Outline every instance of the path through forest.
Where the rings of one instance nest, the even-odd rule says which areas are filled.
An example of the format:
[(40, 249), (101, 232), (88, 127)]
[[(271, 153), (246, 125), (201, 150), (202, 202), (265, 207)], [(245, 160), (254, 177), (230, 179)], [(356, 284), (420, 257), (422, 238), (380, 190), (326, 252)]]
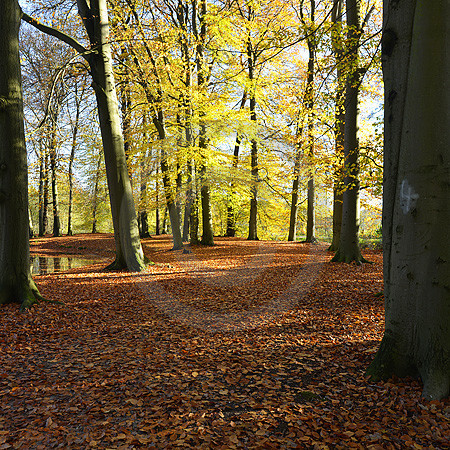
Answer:
[(61, 273), (34, 277), (44, 297), (66, 302), (64, 306), (44, 304), (20, 315), (16, 304), (5, 306), (0, 315), (1, 380), (0, 449), (172, 448), (193, 449), (267, 448), (382, 449), (389, 448), (450, 449), (449, 435), (450, 401), (427, 402), (421, 398), (421, 384), (411, 380), (372, 384), (365, 379), (364, 372), (378, 346), (383, 329), (382, 255), (368, 250), (363, 255), (374, 263), (360, 266), (332, 263), (324, 245), (217, 238), (215, 247), (194, 247), (189, 255), (171, 249), (168, 235), (142, 241), (147, 256), (154, 262), (145, 273), (106, 273), (101, 270), (115, 256), (112, 236), (99, 234), (57, 238), (37, 238), (30, 241), (33, 255), (76, 255), (99, 258), (99, 263)]

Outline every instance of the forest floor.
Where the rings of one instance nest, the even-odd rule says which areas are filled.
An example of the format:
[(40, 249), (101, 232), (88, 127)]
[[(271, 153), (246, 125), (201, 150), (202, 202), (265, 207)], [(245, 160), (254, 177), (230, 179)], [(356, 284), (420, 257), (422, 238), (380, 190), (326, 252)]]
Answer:
[(279, 449), (283, 448), (318, 449), (426, 449), (450, 449), (450, 401), (429, 402), (421, 398), (421, 383), (410, 379), (373, 383), (363, 375), (378, 347), (383, 331), (382, 254), (368, 250), (363, 255), (373, 263), (359, 266), (333, 263), (324, 245), (217, 238), (215, 247), (193, 247), (191, 254), (172, 250), (168, 235), (142, 240), (146, 255), (154, 262), (143, 274), (101, 271), (115, 257), (112, 235), (85, 235), (31, 240), (31, 253), (50, 256), (76, 255), (99, 259), (96, 264), (55, 274), (34, 276), (40, 291), (46, 298), (63, 301), (65, 305), (41, 304), (21, 314), (16, 304), (3, 307), (0, 316), (0, 448), (41, 449), (131, 449), (135, 448), (226, 449)]

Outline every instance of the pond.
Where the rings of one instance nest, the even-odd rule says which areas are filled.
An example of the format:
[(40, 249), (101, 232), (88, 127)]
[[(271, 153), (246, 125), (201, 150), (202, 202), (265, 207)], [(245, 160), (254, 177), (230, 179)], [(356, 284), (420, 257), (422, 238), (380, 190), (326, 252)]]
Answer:
[(31, 275), (43, 275), (67, 270), (80, 267), (96, 263), (99, 260), (80, 258), (75, 256), (71, 257), (35, 256), (31, 256), (30, 259)]

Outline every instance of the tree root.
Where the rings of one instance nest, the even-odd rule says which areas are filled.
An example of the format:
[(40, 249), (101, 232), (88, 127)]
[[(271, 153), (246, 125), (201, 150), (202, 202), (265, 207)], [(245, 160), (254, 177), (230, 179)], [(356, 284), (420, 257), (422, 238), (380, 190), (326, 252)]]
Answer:
[(5, 304), (16, 303), (20, 305), (19, 311), (23, 312), (29, 309), (34, 305), (43, 302), (63, 305), (63, 302), (44, 298), (39, 292), (33, 280), (31, 279), (22, 284), (18, 282), (16, 285), (4, 286), (0, 288), (1, 293), (0, 298), (0, 304)]
[(372, 262), (364, 258), (361, 253), (360, 250), (347, 253), (338, 249), (335, 254), (331, 261), (332, 262), (343, 262), (348, 264), (353, 263), (357, 264), (355, 265), (360, 265), (364, 263), (372, 264)]
[(314, 237), (311, 237), (313, 238), (303, 240), (303, 241), (300, 242), (302, 243), (310, 243), (316, 245), (320, 242)]
[(143, 263), (144, 264), (139, 264), (139, 267), (134, 267), (130, 269), (125, 262), (118, 259), (117, 258), (110, 264), (103, 269), (104, 272), (112, 272), (126, 270), (124, 271), (135, 272), (139, 272), (143, 271), (146, 267), (147, 265), (152, 263), (148, 258), (144, 256)]

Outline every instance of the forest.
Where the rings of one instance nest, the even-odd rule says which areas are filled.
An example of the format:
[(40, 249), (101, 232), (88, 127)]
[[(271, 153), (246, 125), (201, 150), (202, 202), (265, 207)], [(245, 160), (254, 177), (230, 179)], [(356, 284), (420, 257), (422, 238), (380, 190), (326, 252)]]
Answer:
[(450, 12), (442, 0), (425, 9), (418, 0), (273, 0), (87, 0), (47, 2), (7, 0), (0, 8), (1, 43), (0, 108), (0, 282), (3, 414), (0, 418), (0, 448), (426, 448), (449, 448), (450, 388), (450, 244), (442, 232), (449, 220), (450, 177), (448, 125), (450, 102), (447, 78)]
[[(141, 236), (173, 230), (168, 210), (176, 208), (183, 241), (200, 239), (212, 244), (214, 235), (286, 240), (322, 238), (331, 241), (333, 236), (333, 195), (343, 196), (343, 133), (346, 79), (353, 73), (361, 77), (356, 86), (361, 104), (359, 144), (354, 178), (362, 194), (363, 234), (373, 238), (380, 232), (382, 145), (382, 87), (380, 61), (381, 2), (361, 5), (356, 24), (361, 30), (349, 41), (343, 21), (342, 5), (333, 11), (330, 2), (307, 2), (296, 6), (285, 2), (251, 5), (155, 3), (153, 7), (133, 2), (119, 2), (110, 6), (112, 55), (126, 159)], [(87, 65), (68, 44), (23, 25), (22, 68), (30, 160), (30, 207), (33, 225), (37, 235), (98, 231), (112, 231), (101, 137), (97, 117), (97, 108)], [(60, 20), (52, 8), (52, 23), (59, 30), (72, 34), (78, 17), (77, 11), (60, 11)]]

